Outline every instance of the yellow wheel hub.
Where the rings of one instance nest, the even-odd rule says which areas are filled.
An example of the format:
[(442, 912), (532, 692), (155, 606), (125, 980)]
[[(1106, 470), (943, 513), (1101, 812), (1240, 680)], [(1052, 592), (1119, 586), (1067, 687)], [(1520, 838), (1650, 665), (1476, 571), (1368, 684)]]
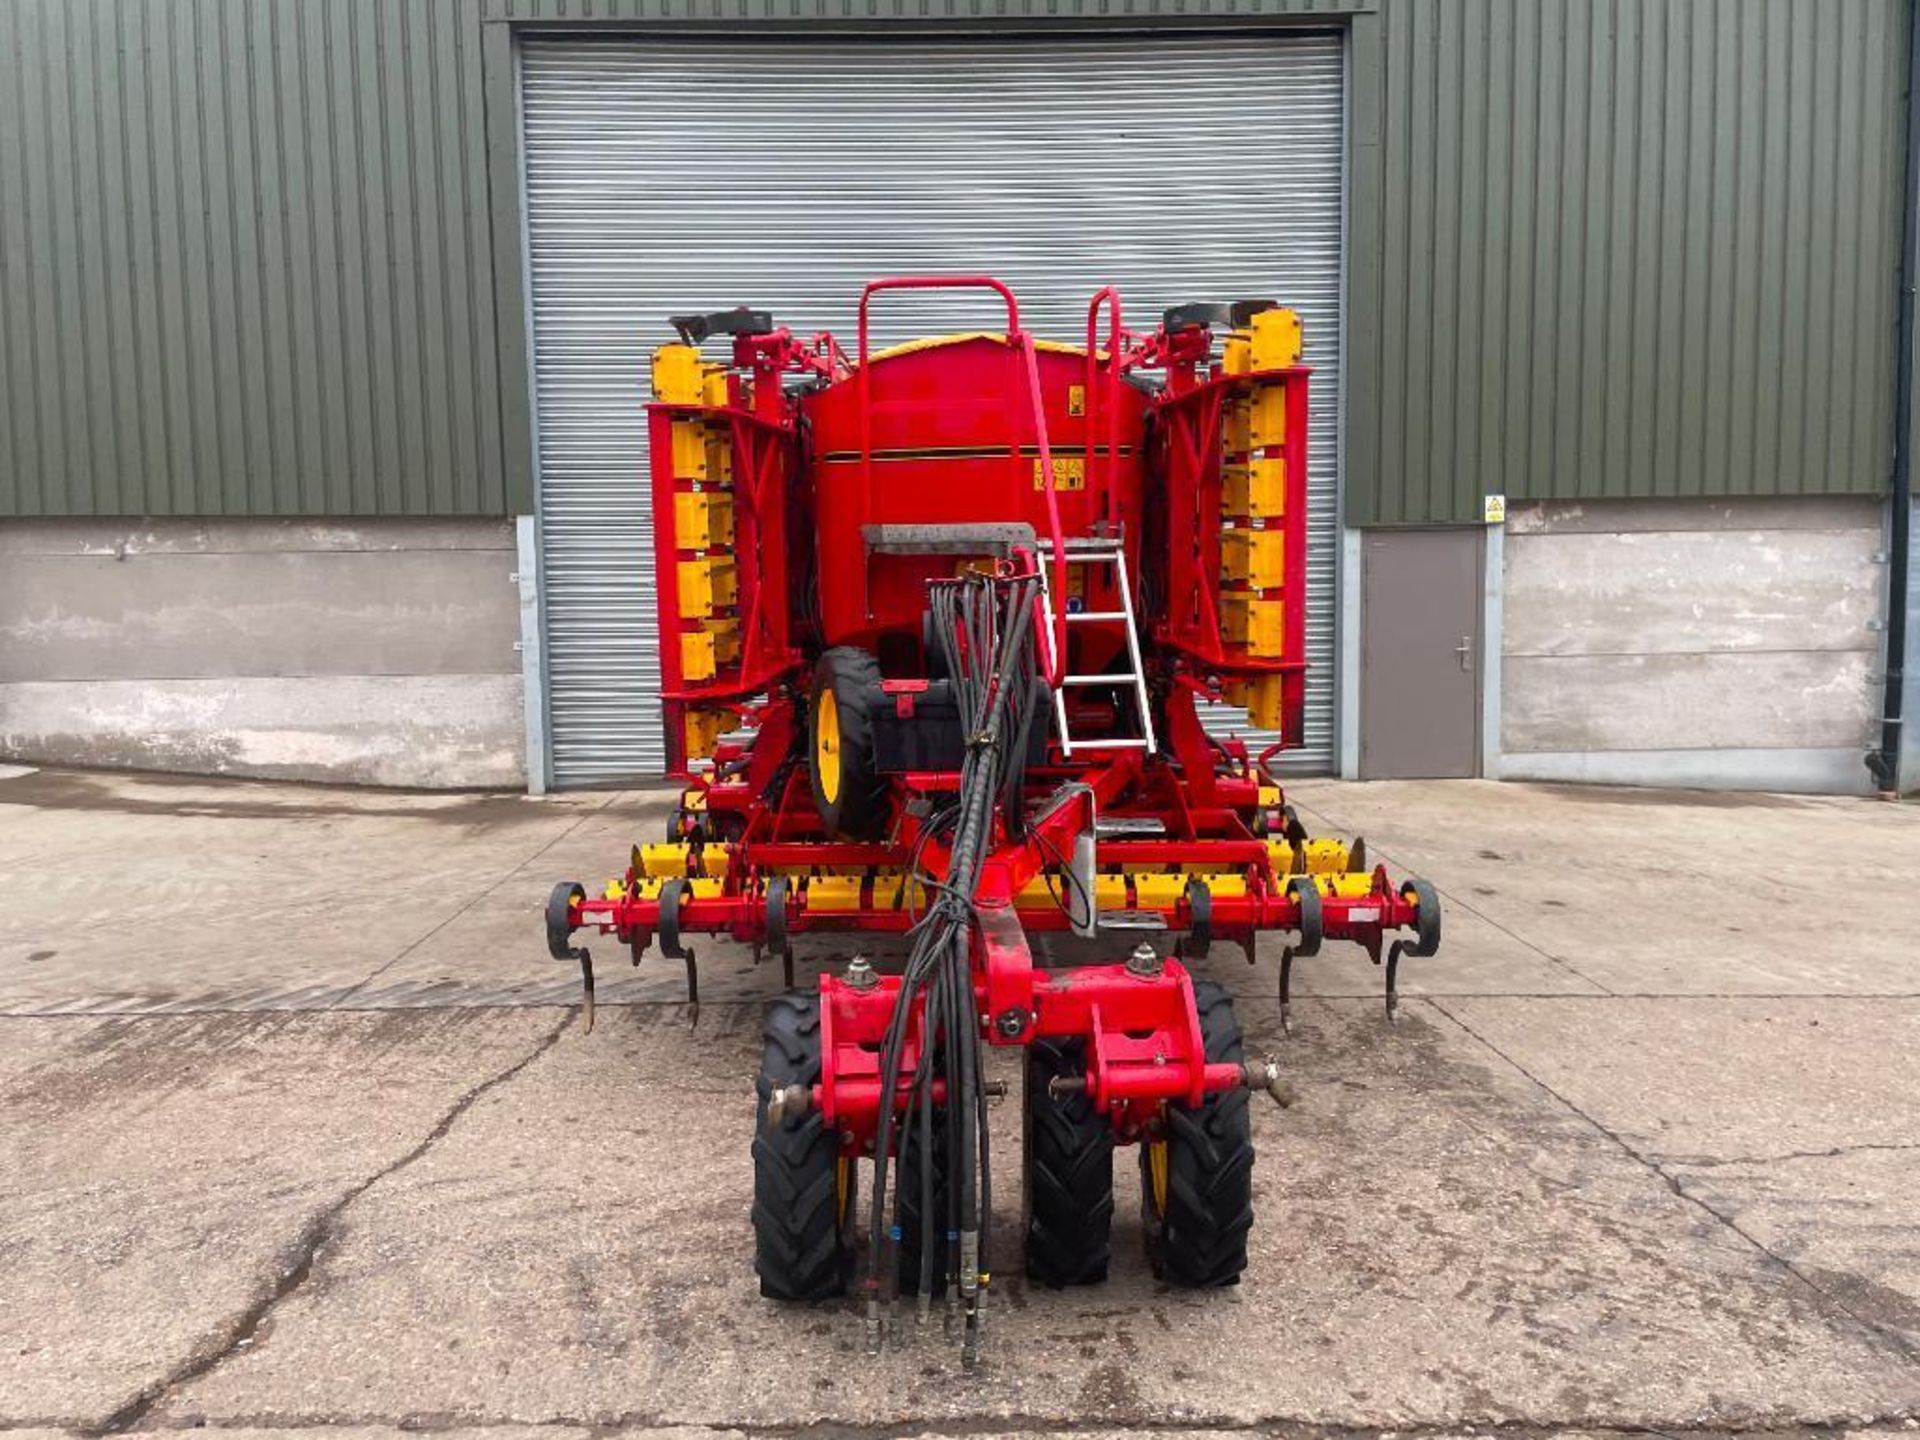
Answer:
[(841, 782), (841, 738), (835, 693), (830, 688), (822, 691), (817, 702), (813, 726), (816, 764), (823, 800), (828, 804), (837, 804)]

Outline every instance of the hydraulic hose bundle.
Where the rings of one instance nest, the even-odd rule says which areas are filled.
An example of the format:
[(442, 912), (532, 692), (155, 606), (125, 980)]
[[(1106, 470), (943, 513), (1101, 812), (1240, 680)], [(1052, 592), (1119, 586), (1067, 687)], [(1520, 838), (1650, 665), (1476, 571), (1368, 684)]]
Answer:
[[(988, 1274), (991, 1188), (985, 1087), (970, 960), (975, 897), (983, 862), (994, 843), (997, 818), (1011, 829), (1020, 825), (1020, 763), (1036, 712), (1032, 620), (1039, 593), (1038, 577), (1005, 578), (975, 575), (932, 586), (934, 631), (958, 700), (966, 747), (956, 799), (928, 824), (949, 846), (945, 878), (917, 877), (933, 901), (912, 930), (909, 956), (881, 1050), (882, 1096), (900, 1094), (905, 1046), (919, 1018), (918, 1049), (903, 1112), (884, 1111), (871, 1206), (868, 1318), (870, 1346), (879, 1344), (883, 1232), (898, 1246), (904, 1234), (903, 1213), (917, 1200), (920, 1273), (899, 1278), (903, 1289), (912, 1278), (922, 1321), (941, 1281), (961, 1316), (963, 1364), (970, 1368), (977, 1359), (981, 1304)], [(917, 1159), (911, 1175), (903, 1163), (895, 1187), (893, 1224), (883, 1229), (888, 1161), (910, 1149)], [(902, 1184), (917, 1188), (917, 1194), (901, 1195)]]

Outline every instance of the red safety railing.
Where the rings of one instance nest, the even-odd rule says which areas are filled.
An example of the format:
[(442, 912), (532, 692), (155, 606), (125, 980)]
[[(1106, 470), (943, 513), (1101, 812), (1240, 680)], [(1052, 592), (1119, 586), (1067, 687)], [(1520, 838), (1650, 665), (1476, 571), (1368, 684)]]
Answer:
[[(1085, 464), (1086, 482), (1089, 489), (1111, 497), (1112, 485), (1098, 485), (1095, 478), (1095, 463), (1102, 398), (1106, 393), (1098, 382), (1098, 319), (1103, 302), (1107, 307), (1109, 320), (1108, 363), (1111, 383), (1117, 387), (1123, 372), (1121, 353), (1125, 335), (1120, 293), (1110, 284), (1096, 292), (1089, 304), (1086, 329), (1086, 423)], [(1109, 480), (1117, 472), (1119, 411), (1116, 405), (1104, 405), (1108, 427), (1106, 454)]]
[(872, 295), (887, 290), (912, 289), (951, 289), (974, 288), (990, 289), (1000, 295), (1006, 306), (1009, 339), (1020, 332), (1018, 304), (1015, 296), (1006, 284), (990, 276), (969, 275), (965, 276), (919, 276), (882, 278), (868, 283), (863, 289), (858, 308), (858, 362), (864, 368), (869, 358), (869, 312)]

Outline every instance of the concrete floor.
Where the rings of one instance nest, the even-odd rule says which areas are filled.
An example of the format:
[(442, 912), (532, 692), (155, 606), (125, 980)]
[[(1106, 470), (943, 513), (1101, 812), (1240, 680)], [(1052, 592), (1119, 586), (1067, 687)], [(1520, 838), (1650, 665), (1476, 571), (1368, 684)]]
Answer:
[[(690, 1029), (676, 964), (605, 973), (597, 1032), (579, 1033), (572, 975), (545, 957), (537, 911), (555, 878), (599, 881), (660, 826), (664, 796), (438, 797), (29, 772), (0, 780), (0, 1429), (501, 1430), (874, 1433), (1212, 1430), (1777, 1430), (1806, 1427), (1914, 1429), (1920, 1402), (1920, 951), (1911, 940), (1920, 811), (1865, 802), (1456, 784), (1301, 784), (1293, 796), (1318, 830), (1365, 834), (1374, 854), (1437, 883), (1450, 905), (1442, 954), (1408, 966), (1403, 1023), (1384, 1024), (1376, 973), (1348, 946), (1303, 963), (1294, 1035), (1278, 1035), (1273, 945), (1252, 970), (1225, 946), (1202, 969), (1237, 986), (1251, 1046), (1280, 1054), (1302, 1093), (1292, 1112), (1257, 1111), (1259, 1221), (1250, 1271), (1237, 1291), (1195, 1296), (1156, 1287), (1135, 1244), (1137, 1199), (1123, 1155), (1113, 1281), (1089, 1292), (1027, 1293), (1008, 1255), (994, 1287), (985, 1373), (964, 1378), (943, 1340), (911, 1334), (870, 1360), (853, 1310), (785, 1311), (756, 1298), (747, 1221), (758, 1002), (778, 981), (730, 945), (702, 945), (705, 1006)], [(998, 1110), (1001, 1234), (1018, 1231), (1017, 1114)]]

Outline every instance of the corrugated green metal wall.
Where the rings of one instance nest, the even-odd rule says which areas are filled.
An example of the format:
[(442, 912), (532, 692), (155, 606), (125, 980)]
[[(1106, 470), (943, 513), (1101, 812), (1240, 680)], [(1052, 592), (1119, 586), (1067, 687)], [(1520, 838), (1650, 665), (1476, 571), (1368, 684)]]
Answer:
[(1355, 98), (1349, 517), (1363, 524), (1478, 519), (1483, 493), (1556, 498), (1877, 492), (1889, 479), (1907, 0), (1384, 0), (1378, 20), (1356, 21)]
[(479, 27), (473, 0), (411, 0), (398, 4), (305, 0), (9, 0), (0, 15), (0, 514), (500, 514), (527, 507), (511, 491), (502, 423)]
[(987, 0), (771, 0), (483, 0), (487, 20), (584, 23), (662, 22), (713, 25), (882, 27), (928, 25), (991, 26), (1013, 22), (1023, 24), (1145, 23), (1156, 25), (1256, 20), (1307, 15), (1336, 17), (1376, 9), (1383, 0)]
[(1025, 14), (1061, 22), (1200, 14), (1251, 17), (1364, 10), (1375, 0), (1008, 0), (986, 13), (972, 0), (503, 0), (12, 0), (0, 5), (0, 515), (268, 515), (501, 514), (531, 510), (510, 22), (1002, 23)]
[[(1906, 0), (1005, 0), (732, 0), (718, 19), (783, 24), (1244, 22), (1265, 17), (1354, 15), (1348, 443), (1348, 518), (1385, 524), (1477, 519), (1482, 497), (1876, 492), (1888, 475)], [(0, 7), (0, 514), (502, 514), (531, 508), (510, 35), (515, 24), (616, 26), (715, 16), (685, 0), (16, 0)]]

